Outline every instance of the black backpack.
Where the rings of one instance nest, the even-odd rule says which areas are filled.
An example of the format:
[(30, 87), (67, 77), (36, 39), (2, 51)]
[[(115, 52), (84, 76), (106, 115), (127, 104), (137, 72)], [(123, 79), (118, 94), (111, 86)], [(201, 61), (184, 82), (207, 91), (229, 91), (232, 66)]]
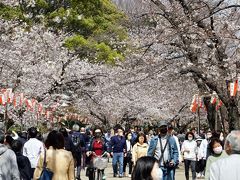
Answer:
[(73, 132), (71, 136), (71, 137), (73, 144), (75, 147), (79, 147), (79, 146), (81, 142), (80, 134), (77, 132)]
[(83, 137), (83, 135), (78, 132), (74, 132), (71, 134), (71, 138), (74, 148), (73, 152), (74, 151), (79, 153), (80, 151), (81, 153), (82, 148), (86, 147), (85, 146), (85, 141)]

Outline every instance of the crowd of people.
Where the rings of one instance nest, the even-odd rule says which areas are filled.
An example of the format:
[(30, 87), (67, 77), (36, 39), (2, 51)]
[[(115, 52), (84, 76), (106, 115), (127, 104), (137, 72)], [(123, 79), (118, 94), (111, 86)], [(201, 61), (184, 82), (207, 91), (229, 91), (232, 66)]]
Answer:
[(42, 134), (34, 127), (29, 128), (27, 132), (5, 132), (0, 130), (0, 179), (5, 180), (36, 180), (40, 178), (45, 167), (53, 173), (53, 180), (80, 180), (81, 171), (84, 170), (89, 180), (93, 180), (96, 171), (103, 174), (102, 179), (106, 179), (103, 168), (97, 170), (94, 166), (94, 158), (104, 156), (112, 159), (113, 177), (121, 178), (126, 176), (134, 180), (174, 180), (176, 171), (181, 163), (184, 163), (185, 175), (186, 180), (190, 179), (189, 169), (194, 180), (199, 178), (209, 180), (236, 180), (240, 179), (240, 171), (238, 171), (238, 165), (240, 165), (240, 131), (232, 131), (225, 139), (222, 132), (208, 131), (201, 130), (198, 135), (194, 128), (184, 133), (177, 133), (172, 126), (165, 121), (160, 121), (156, 129), (146, 131), (137, 127), (125, 131), (120, 125), (112, 130), (103, 131), (100, 127), (95, 127), (94, 129), (81, 127), (77, 124), (74, 124), (71, 131), (63, 127), (55, 130), (52, 130), (45, 134)]

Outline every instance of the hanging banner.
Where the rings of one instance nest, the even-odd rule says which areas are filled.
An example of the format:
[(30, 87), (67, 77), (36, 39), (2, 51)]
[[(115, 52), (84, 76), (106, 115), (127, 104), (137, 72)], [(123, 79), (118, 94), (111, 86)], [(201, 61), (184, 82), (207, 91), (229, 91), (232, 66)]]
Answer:
[(199, 108), (203, 108), (204, 106), (204, 104), (203, 97), (199, 97), (198, 100), (198, 106)]
[(38, 103), (38, 112), (41, 114), (43, 110), (43, 106), (42, 103)]
[(6, 105), (7, 101), (6, 94), (0, 94), (0, 104), (4, 106)]
[(238, 79), (238, 92), (240, 92), (240, 76)]
[(11, 88), (6, 89), (6, 90), (5, 94), (6, 92), (7, 102), (10, 102), (10, 98), (14, 97), (13, 96), (13, 93)]
[[(56, 120), (60, 121), (64, 119), (67, 120), (77, 120), (89, 122), (87, 118), (84, 118), (76, 113), (67, 113), (63, 116), (65, 117), (60, 117), (56, 116), (55, 111), (60, 104), (57, 102), (51, 106), (47, 109), (44, 108), (42, 103), (40, 103), (35, 99), (34, 98), (30, 99), (25, 98), (23, 93), (19, 93), (19, 94), (13, 92), (12, 88), (9, 88), (5, 89), (0, 89), (0, 105), (4, 105), (10, 104), (15, 108), (19, 105), (21, 109), (23, 105), (26, 110), (26, 111), (30, 111), (34, 113), (34, 118), (35, 116), (37, 121), (45, 118), (52, 121)], [(197, 109), (197, 104), (202, 104), (202, 98), (198, 99), (198, 95), (194, 96), (193, 104), (195, 109)]]
[(211, 104), (215, 104), (217, 100), (218, 99), (214, 96), (211, 96), (211, 101), (210, 99)]
[(33, 97), (31, 101), (32, 105), (32, 111), (35, 111), (36, 110), (36, 106), (38, 102), (37, 103), (37, 99), (36, 101)]
[(32, 105), (32, 101), (27, 99), (26, 98), (25, 102), (27, 109), (27, 111), (33, 111)]
[(12, 89), (7, 89), (7, 91), (8, 103), (12, 103), (14, 98), (14, 93), (12, 93)]
[(236, 96), (238, 84), (238, 81), (234, 81), (236, 82), (231, 82), (230, 85), (230, 96), (232, 96), (232, 97)]
[(51, 118), (52, 112), (53, 111), (47, 110), (46, 111), (46, 118), (49, 119)]
[(192, 103), (190, 107), (191, 112), (196, 112), (198, 107), (198, 101), (197, 103), (198, 99), (198, 95), (194, 95), (193, 98)]
[(220, 99), (217, 103), (216, 107), (216, 111), (220, 110), (219, 109), (223, 104), (223, 103)]
[(20, 95), (20, 100), (19, 105), (22, 106), (23, 106), (24, 100), (24, 95), (25, 94), (21, 93), (20, 93), (19, 97)]

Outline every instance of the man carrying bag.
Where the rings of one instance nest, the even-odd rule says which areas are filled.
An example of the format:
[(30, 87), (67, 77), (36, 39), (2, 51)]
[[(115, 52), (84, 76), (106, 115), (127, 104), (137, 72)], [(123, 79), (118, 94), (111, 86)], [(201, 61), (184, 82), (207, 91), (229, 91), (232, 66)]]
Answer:
[(152, 156), (159, 160), (159, 165), (163, 172), (163, 176), (162, 179), (165, 180), (174, 180), (175, 178), (175, 168), (178, 164), (178, 157), (179, 155), (176, 143), (174, 138), (170, 136), (167, 135), (167, 130), (168, 130), (166, 121), (160, 121), (158, 128), (159, 128), (159, 135), (156, 136), (151, 139), (148, 151), (148, 156)]

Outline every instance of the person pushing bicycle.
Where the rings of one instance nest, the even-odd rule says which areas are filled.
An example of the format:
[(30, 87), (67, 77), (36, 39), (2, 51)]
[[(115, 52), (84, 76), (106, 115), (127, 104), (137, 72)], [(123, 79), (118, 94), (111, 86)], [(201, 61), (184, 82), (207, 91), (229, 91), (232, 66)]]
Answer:
[[(108, 157), (110, 157), (110, 153), (109, 155), (107, 144), (103, 135), (101, 128), (95, 128), (93, 132), (93, 137), (90, 141), (89, 146), (88, 144), (86, 155), (89, 157), (90, 161), (87, 170), (87, 175), (89, 178), (89, 180), (93, 180), (96, 179), (95, 176), (95, 171), (96, 169), (94, 165), (94, 158), (101, 157), (102, 157), (105, 155)], [(98, 180), (102, 180), (106, 179), (105, 175), (104, 174), (104, 169), (97, 169), (98, 174), (97, 178)], [(102, 163), (108, 163), (106, 162), (108, 161), (104, 162)], [(98, 175), (101, 174), (101, 176)]]

